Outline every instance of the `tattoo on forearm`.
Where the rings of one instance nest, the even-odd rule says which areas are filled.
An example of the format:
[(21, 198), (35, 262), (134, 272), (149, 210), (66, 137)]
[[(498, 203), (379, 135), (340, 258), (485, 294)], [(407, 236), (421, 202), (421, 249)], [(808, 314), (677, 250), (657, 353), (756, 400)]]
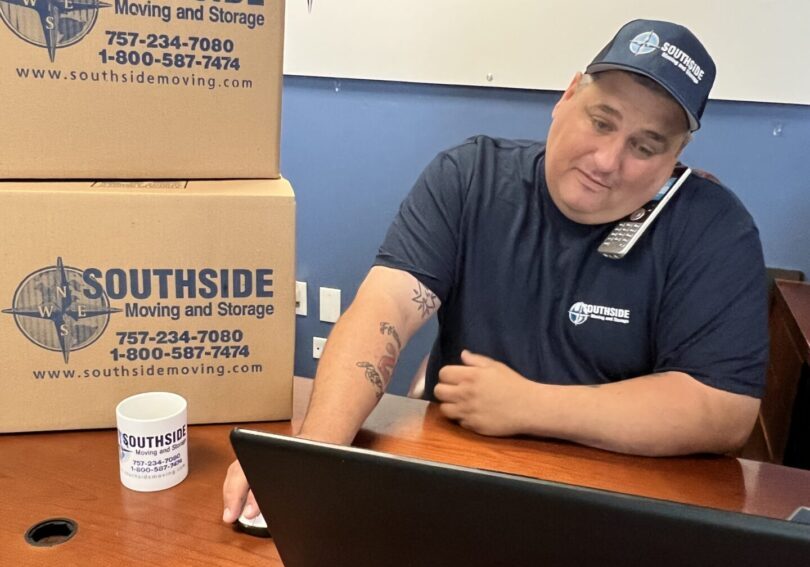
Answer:
[(384, 391), (391, 379), (402, 345), (399, 335), (394, 326), (387, 322), (381, 322), (379, 328), (380, 334), (390, 336), (395, 340), (384, 345), (385, 352), (380, 358), (376, 366), (367, 361), (356, 362), (356, 366), (365, 369), (365, 377), (375, 388), (378, 400), (383, 395)]
[(412, 301), (416, 303), (417, 307), (423, 318), (428, 318), (437, 308), (437, 296), (427, 289), (421, 283), (417, 282), (417, 288), (413, 290), (414, 294)]
[(397, 344), (397, 348), (401, 350), (401, 342), (398, 334), (396, 330), (393, 326), (386, 322), (380, 322), (380, 334), (387, 334), (393, 337)]
[(380, 359), (378, 363), (377, 368), (387, 385), (390, 382), (397, 359), (397, 350), (392, 343), (389, 343), (385, 346), (386, 352)]
[(377, 371), (371, 363), (367, 362), (356, 362), (357, 366), (365, 369), (365, 376), (370, 383), (375, 387), (376, 393), (378, 399), (382, 397), (384, 390), (384, 385), (382, 379)]
[(391, 335), (397, 344), (390, 342), (385, 345), (385, 352), (378, 361), (377, 369), (382, 376), (386, 385), (390, 382), (398, 357), (402, 345), (398, 334), (394, 326), (386, 322), (381, 322), (379, 330), (382, 335)]

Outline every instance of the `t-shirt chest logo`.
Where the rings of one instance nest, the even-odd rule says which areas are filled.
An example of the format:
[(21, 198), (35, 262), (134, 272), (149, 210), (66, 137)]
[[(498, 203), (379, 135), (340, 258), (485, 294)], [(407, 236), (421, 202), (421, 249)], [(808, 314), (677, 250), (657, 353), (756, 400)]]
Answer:
[(625, 324), (630, 323), (630, 310), (620, 308), (590, 304), (582, 302), (576, 302), (569, 308), (568, 313), (569, 320), (575, 325), (580, 325), (584, 323), (589, 319), (593, 319), (606, 322)]

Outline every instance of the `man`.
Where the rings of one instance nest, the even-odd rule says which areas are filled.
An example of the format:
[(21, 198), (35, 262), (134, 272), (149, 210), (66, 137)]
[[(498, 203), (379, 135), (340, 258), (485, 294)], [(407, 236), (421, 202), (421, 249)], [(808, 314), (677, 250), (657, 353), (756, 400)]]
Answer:
[[(745, 442), (757, 415), (767, 353), (765, 278), (760, 241), (751, 216), (727, 189), (698, 175), (691, 176), (627, 256), (615, 261), (596, 252), (616, 222), (649, 202), (669, 177), (693, 131), (697, 131), (714, 77), (714, 64), (702, 45), (687, 29), (670, 23), (638, 20), (625, 25), (582, 74), (577, 73), (553, 110), (546, 144), (515, 142), (479, 137), (439, 155), (425, 170), (402, 206), (354, 302), (334, 328), (317, 373), (310, 406), (299, 435), (327, 442), (349, 444), (387, 386), (400, 351), (427, 318), (438, 312), (440, 330), (427, 367), (427, 390), (447, 417), (480, 434), (501, 436), (521, 434), (560, 438), (610, 450), (643, 455), (668, 455), (735, 450)], [(224, 486), (225, 522), (234, 521), (249, 491), (237, 462), (232, 465)], [(258, 512), (251, 496), (244, 511), (250, 517)]]

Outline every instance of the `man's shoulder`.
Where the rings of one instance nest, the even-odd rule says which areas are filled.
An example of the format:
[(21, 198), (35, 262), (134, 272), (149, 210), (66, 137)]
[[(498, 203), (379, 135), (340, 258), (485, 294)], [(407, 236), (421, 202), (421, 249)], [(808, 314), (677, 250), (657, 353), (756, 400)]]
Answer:
[(485, 184), (488, 191), (494, 190), (496, 186), (512, 187), (515, 182), (534, 185), (541, 168), (538, 167), (542, 160), (545, 152), (545, 141), (498, 138), (484, 135), (478, 135), (469, 138), (460, 144), (441, 152), (429, 167), (429, 171), (446, 173), (448, 165), (456, 170), (465, 187), (477, 186), (478, 181), (491, 180)]
[(737, 242), (741, 238), (753, 238), (752, 242), (758, 242), (759, 234), (755, 221), (743, 203), (728, 187), (715, 177), (698, 170), (693, 173), (667, 208), (672, 210), (661, 215), (662, 224), (668, 227), (666, 231), (668, 242), (678, 242), (678, 250), (698, 248), (702, 250), (722, 249), (731, 242)]
[(750, 214), (736, 194), (717, 177), (711, 173), (698, 168), (692, 168), (692, 173), (682, 189), (692, 214), (734, 216), (751, 220)]
[(463, 142), (440, 153), (463, 161), (472, 160), (479, 160), (488, 158), (503, 159), (533, 159), (542, 156), (545, 151), (545, 141), (522, 139), (512, 139), (479, 135), (468, 138)]

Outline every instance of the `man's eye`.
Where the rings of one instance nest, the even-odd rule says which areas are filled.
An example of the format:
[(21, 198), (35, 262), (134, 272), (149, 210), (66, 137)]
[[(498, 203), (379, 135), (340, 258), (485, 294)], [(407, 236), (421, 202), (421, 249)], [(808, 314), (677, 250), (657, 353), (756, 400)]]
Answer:
[(592, 124), (595, 130), (602, 132), (606, 132), (610, 130), (610, 125), (605, 121), (598, 118), (592, 117)]
[(633, 144), (633, 148), (638, 155), (643, 158), (648, 158), (653, 156), (657, 153), (655, 149), (649, 146), (644, 144), (640, 144), (636, 143), (637, 144)]

